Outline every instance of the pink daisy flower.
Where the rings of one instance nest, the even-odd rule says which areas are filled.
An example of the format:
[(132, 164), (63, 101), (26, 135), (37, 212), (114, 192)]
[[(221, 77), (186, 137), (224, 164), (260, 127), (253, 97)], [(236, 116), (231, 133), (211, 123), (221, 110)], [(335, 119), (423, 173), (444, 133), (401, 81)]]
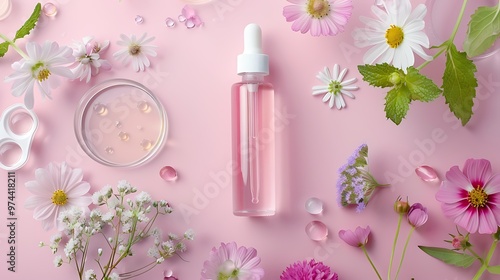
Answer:
[(295, 5), (289, 5), (284, 7), (283, 12), (287, 22), (293, 22), (292, 27), (292, 31), (299, 31), (304, 34), (310, 31), (311, 35), (316, 36), (324, 35), (322, 36), (335, 35), (344, 30), (344, 28), (352, 14), (352, 0), (286, 0)]
[(251, 280), (259, 280), (263, 278), (264, 274), (264, 270), (259, 266), (261, 259), (257, 256), (257, 252), (255, 248), (238, 247), (234, 241), (230, 243), (221, 243), (220, 248), (212, 248), (209, 258), (204, 264), (201, 274), (202, 275), (201, 280), (210, 280), (227, 279), (236, 280), (240, 279)]
[(500, 223), (500, 176), (493, 174), (490, 162), (484, 159), (467, 159), (462, 172), (458, 166), (453, 166), (446, 174), (446, 180), (442, 182), (440, 189), (436, 194), (436, 198), (441, 204), (442, 210), (447, 217), (453, 219), (454, 223), (464, 228), (471, 233), (490, 234), (496, 232)]
[(338, 280), (338, 276), (335, 272), (331, 271), (331, 268), (325, 265), (321, 262), (316, 262), (314, 259), (309, 261), (296, 262), (288, 267), (282, 273), (280, 276), (280, 280), (297, 280), (310, 279), (333, 280)]

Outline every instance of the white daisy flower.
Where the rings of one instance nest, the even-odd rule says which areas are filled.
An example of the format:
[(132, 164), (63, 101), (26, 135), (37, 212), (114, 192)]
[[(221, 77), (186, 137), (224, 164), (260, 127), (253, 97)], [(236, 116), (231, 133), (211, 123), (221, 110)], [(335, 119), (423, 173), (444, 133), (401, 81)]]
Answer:
[(36, 181), (29, 181), (25, 183), (26, 188), (34, 195), (26, 199), (25, 207), (29, 209), (34, 209), (33, 218), (42, 222), (42, 225), (45, 230), (49, 230), (55, 225), (57, 225), (57, 229), (61, 230), (65, 227), (62, 220), (57, 219), (60, 213), (68, 213), (73, 206), (82, 208), (88, 210), (88, 206), (91, 202), (91, 198), (88, 192), (90, 188), (90, 184), (82, 180), (83, 174), (82, 169), (73, 169), (64, 162), (61, 164), (50, 163), (47, 168), (39, 168), (35, 170)]
[(11, 67), (16, 71), (4, 79), (7, 82), (13, 81), (12, 90), (12, 94), (17, 97), (25, 94), (24, 102), (28, 109), (32, 109), (34, 105), (34, 85), (37, 84), (39, 90), (43, 97), (51, 98), (51, 88), (56, 88), (59, 84), (59, 80), (55, 77), (60, 76), (68, 78), (73, 78), (73, 74), (67, 66), (74, 61), (71, 48), (65, 46), (61, 47), (55, 42), (47, 41), (42, 45), (30, 41), (26, 45), (27, 56), (18, 61), (13, 63)]
[(91, 77), (96, 75), (99, 73), (100, 69), (107, 70), (111, 69), (111, 65), (108, 61), (101, 58), (101, 53), (107, 49), (109, 45), (109, 41), (104, 41), (102, 44), (98, 42), (93, 42), (93, 37), (87, 36), (82, 39), (82, 41), (74, 43), (72, 47), (73, 49), (73, 56), (75, 57), (77, 65), (72, 70), (74, 74), (75, 79), (79, 79), (81, 81), (85, 79), (87, 83), (90, 81)]
[(332, 108), (335, 104), (337, 109), (341, 109), (346, 107), (346, 104), (344, 100), (343, 95), (345, 95), (353, 99), (356, 97), (349, 91), (358, 90), (358, 86), (353, 85), (357, 80), (356, 78), (352, 78), (345, 81), (342, 81), (347, 73), (348, 69), (344, 69), (339, 73), (340, 68), (338, 64), (335, 64), (333, 68), (333, 73), (331, 73), (328, 67), (325, 67), (323, 71), (320, 71), (316, 77), (325, 84), (324, 85), (316, 86), (312, 88), (313, 92), (311, 93), (314, 95), (325, 94), (322, 100), (324, 102), (329, 101), (329, 107)]
[(121, 41), (118, 41), (117, 44), (126, 47), (112, 55), (118, 60), (123, 60), (123, 64), (128, 64), (131, 59), (133, 68), (136, 72), (145, 70), (145, 68), (150, 66), (150, 61), (148, 56), (155, 57), (157, 54), (155, 50), (156, 46), (146, 44), (156, 39), (152, 37), (147, 38), (147, 33), (144, 33), (138, 40), (134, 34), (130, 38), (123, 34), (120, 35)]
[(414, 53), (426, 60), (432, 60), (431, 56), (427, 55), (423, 49), (429, 47), (429, 40), (424, 31), (425, 24), (424, 20), (427, 10), (425, 4), (420, 4), (412, 11), (410, 0), (402, 0), (398, 1), (377, 1), (383, 8), (374, 5), (370, 8), (378, 19), (360, 17), (360, 20), (366, 24), (366, 28), (359, 28), (355, 30), (353, 34), (357, 48), (371, 46), (362, 59), (365, 64), (391, 63), (396, 67), (406, 71), (407, 68), (414, 65)]

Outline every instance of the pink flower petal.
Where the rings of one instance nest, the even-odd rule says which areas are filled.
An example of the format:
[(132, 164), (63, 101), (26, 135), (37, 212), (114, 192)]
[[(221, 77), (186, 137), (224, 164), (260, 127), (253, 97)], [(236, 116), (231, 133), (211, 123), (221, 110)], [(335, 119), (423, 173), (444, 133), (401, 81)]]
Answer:
[(416, 174), (424, 181), (429, 182), (434, 182), (439, 180), (438, 176), (436, 172), (432, 167), (425, 165), (424, 165), (415, 169)]
[(472, 186), (469, 180), (464, 174), (464, 173), (459, 170), (458, 166), (454, 166), (450, 168), (450, 169), (446, 174), (446, 179), (451, 183), (457, 187), (468, 191), (472, 190)]
[(475, 159), (467, 159), (464, 165), (463, 173), (476, 188), (476, 184), (481, 184), (482, 187), (490, 178), (492, 174), (492, 170), (490, 162), (488, 160), (482, 159), (477, 160)]

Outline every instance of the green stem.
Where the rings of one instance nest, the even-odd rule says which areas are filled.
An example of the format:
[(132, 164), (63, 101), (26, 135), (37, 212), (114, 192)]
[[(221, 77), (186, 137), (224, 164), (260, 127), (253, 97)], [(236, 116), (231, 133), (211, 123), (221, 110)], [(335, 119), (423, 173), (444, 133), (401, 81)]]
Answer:
[(469, 247), (470, 248), (467, 248), (468, 251), (481, 262), (482, 265), (484, 263), (484, 261), (473, 249)]
[(395, 278), (395, 280), (399, 278), (398, 277), (400, 270), (402, 266), (405, 255), (409, 242), (410, 239), (412, 235), (415, 230), (415, 227), (412, 227), (407, 237), (402, 253), (400, 261)]
[(392, 266), (395, 252), (395, 250), (399, 234), (400, 231), (403, 214), (404, 213), (399, 213), (398, 223), (394, 239), (393, 243), (392, 250), (390, 258), (390, 262), (389, 264), (388, 271), (387, 280), (390, 280), (391, 279), (390, 275), (391, 275)]
[(439, 47), (440, 49), (432, 58), (432, 59), (424, 62), (419, 66), (415, 68), (418, 70), (420, 70), (433, 61), (449, 48), (449, 45), (453, 43), (464, 14), (465, 10), (468, 0), (464, 0), (457, 20), (451, 35), (447, 41), (445, 42)]
[(498, 243), (498, 240), (495, 239), (492, 244), (490, 248), (486, 258), (477, 272), (474, 277), (473, 280), (479, 280), (482, 275), (487, 269), (489, 265), (489, 263), (494, 253)]
[(361, 248), (363, 251), (370, 264), (374, 270), (377, 275), (378, 279), (381, 280), (382, 280), (382, 278), (379, 273), (374, 264), (369, 256), (369, 255), (365, 247), (365, 245), (361, 245)]
[(6, 42), (8, 42), (11, 47), (15, 50), (25, 59), (29, 59), (29, 56), (21, 49), (17, 46), (13, 40), (11, 40), (3, 34), (0, 33), (0, 38), (2, 39)]

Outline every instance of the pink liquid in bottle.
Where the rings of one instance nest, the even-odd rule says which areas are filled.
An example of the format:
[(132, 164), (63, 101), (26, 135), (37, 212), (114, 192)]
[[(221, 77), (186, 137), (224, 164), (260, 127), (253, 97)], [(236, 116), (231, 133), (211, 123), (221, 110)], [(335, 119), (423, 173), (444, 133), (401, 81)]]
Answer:
[(245, 48), (243, 54), (238, 56), (238, 74), (242, 76), (242, 81), (232, 86), (232, 148), (233, 170), (232, 176), (233, 198), (233, 213), (238, 216), (265, 216), (274, 215), (276, 210), (275, 179), (275, 140), (274, 117), (274, 91), (271, 84), (264, 82), (264, 76), (269, 73), (268, 58), (261, 50), (261, 28), (255, 24), (250, 24), (245, 28), (244, 35)]

